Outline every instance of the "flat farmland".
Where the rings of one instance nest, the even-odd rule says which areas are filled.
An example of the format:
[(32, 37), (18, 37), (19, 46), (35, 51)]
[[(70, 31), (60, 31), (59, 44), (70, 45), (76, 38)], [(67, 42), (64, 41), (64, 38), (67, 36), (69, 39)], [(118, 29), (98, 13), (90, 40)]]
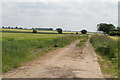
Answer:
[[(47, 78), (51, 77), (52, 78), (59, 78), (63, 77), (68, 78), (73, 77), (94, 78), (101, 78), (107, 75), (108, 74), (110, 75), (106, 77), (112, 77), (117, 76), (117, 49), (117, 43), (118, 37), (109, 36), (98, 34), (89, 33), (88, 32), (89, 36), (88, 38), (88, 35), (72, 34), (49, 34), (31, 33), (33, 32), (27, 33), (2, 32), (2, 40), (1, 38), (2, 44), (2, 68), (3, 76), (7, 78), (19, 78), (17, 77), (26, 78), (32, 78), (36, 77), (41, 78), (47, 77)], [(96, 54), (99, 56), (103, 56), (104, 61), (102, 62), (101, 62), (99, 57), (98, 58), (98, 60), (95, 59), (97, 58)], [(111, 68), (104, 69), (104, 65), (108, 64), (111, 66), (107, 66)], [(111, 55), (105, 55), (107, 51)], [(89, 40), (90, 36), (90, 41), (93, 41), (90, 44)], [(103, 52), (97, 52), (99, 50)], [(110, 61), (114, 61), (111, 64)], [(88, 67), (92, 67), (89, 70)], [(95, 73), (96, 74), (91, 74), (91, 73)], [(103, 49), (104, 47), (105, 45), (105, 49)], [(103, 72), (104, 76), (102, 76)], [(112, 69), (112, 70), (109, 69), (113, 68)], [(88, 76), (83, 76), (86, 75)], [(102, 69), (102, 73), (101, 72)]]
[(5, 40), (31, 40), (40, 39), (38, 40), (43, 39), (51, 39), (56, 38), (61, 36), (65, 36), (62, 34), (40, 34), (26, 33), (2, 33), (2, 39)]
[(10, 33), (2, 32), (2, 58), (3, 56), (2, 60), (3, 66), (2, 65), (3, 70), (1, 71), (6, 72), (13, 69), (18, 67), (22, 65), (28, 61), (30, 61), (40, 56), (44, 55), (44, 53), (50, 51), (64, 46), (69, 44), (74, 41), (79, 39), (83, 37), (76, 35), (54, 34), (42, 34), (26, 33)]

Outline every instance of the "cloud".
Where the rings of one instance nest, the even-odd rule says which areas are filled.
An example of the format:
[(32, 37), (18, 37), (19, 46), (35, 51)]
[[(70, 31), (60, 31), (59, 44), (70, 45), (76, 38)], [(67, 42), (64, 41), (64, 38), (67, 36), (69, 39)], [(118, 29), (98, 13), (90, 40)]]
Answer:
[(8, 3), (3, 3), (3, 25), (8, 26), (16, 26), (33, 27), (51, 27), (55, 28), (58, 27), (62, 27), (63, 29), (80, 30), (84, 28), (89, 30), (90, 31), (95, 31), (96, 29), (96, 25), (101, 22), (113, 23), (114, 24), (117, 26), (117, 7), (117, 3), (104, 2), (98, 3), (100, 2), (58, 2), (37, 2), (6, 2)]

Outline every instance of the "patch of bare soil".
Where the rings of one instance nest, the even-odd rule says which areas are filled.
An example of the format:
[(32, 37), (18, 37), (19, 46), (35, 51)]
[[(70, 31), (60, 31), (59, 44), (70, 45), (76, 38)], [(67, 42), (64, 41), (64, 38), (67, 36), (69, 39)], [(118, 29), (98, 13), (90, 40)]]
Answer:
[(35, 60), (28, 63), (23, 66), (16, 69), (3, 74), (3, 77), (6, 78), (101, 78), (103, 77), (99, 66), (97, 60), (97, 56), (95, 54), (94, 50), (89, 41), (86, 44), (83, 48), (80, 48), (75, 45), (78, 43), (79, 43), (79, 41), (75, 41), (77, 42), (72, 43), (69, 45), (63, 48), (58, 49), (48, 53), (38, 59)]

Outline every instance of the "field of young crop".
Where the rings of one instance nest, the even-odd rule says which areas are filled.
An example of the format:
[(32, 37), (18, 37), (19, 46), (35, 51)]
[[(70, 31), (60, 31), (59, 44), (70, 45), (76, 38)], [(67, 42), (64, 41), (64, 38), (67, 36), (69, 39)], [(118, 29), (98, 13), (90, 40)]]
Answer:
[(74, 35), (70, 35), (56, 34), (41, 34), (25, 33), (4, 33), (3, 31), (2, 36), (2, 61), (3, 65), (2, 63), (3, 72), (6, 72), (13, 69), (18, 67), (19, 66), (20, 66), (26, 62), (38, 57), (44, 55), (44, 53), (57, 48), (62, 47), (69, 44), (74, 41), (84, 37), (84, 36), (75, 35), (74, 33)]
[(113, 37), (105, 35), (93, 35), (90, 40), (95, 49), (96, 53), (98, 53), (99, 56), (98, 57), (99, 63), (101, 67), (101, 69), (105, 76), (107, 73), (107, 77), (111, 77), (110, 76), (114, 77), (118, 76), (118, 41), (117, 37)]
[[(12, 31), (25, 32), (32, 32), (32, 30), (22, 29), (0, 29), (0, 30), (5, 31)], [(53, 33), (57, 33), (57, 31), (53, 31), (45, 30), (37, 30), (37, 32), (42, 32)]]
[(43, 39), (51, 39), (56, 38), (61, 36), (65, 36), (62, 34), (40, 34), (26, 33), (2, 33), (2, 40), (4, 41), (5, 40), (9, 40), (7, 41), (12, 40), (29, 40), (40, 39), (38, 40)]

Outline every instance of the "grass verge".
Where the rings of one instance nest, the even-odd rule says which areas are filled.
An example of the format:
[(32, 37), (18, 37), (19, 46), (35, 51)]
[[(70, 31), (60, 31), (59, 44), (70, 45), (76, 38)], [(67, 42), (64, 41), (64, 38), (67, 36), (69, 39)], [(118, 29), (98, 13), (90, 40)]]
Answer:
[(92, 35), (90, 39), (90, 40), (92, 44), (95, 49), (95, 50), (99, 57), (98, 56), (98, 61), (100, 65), (102, 71), (104, 75), (104, 77), (113, 77), (113, 78), (118, 76), (118, 48), (117, 44), (118, 46), (118, 41), (114, 40), (108, 36), (106, 35)]
[(83, 47), (88, 39), (88, 36), (84, 36), (80, 41), (77, 45), (76, 43), (76, 46)]

